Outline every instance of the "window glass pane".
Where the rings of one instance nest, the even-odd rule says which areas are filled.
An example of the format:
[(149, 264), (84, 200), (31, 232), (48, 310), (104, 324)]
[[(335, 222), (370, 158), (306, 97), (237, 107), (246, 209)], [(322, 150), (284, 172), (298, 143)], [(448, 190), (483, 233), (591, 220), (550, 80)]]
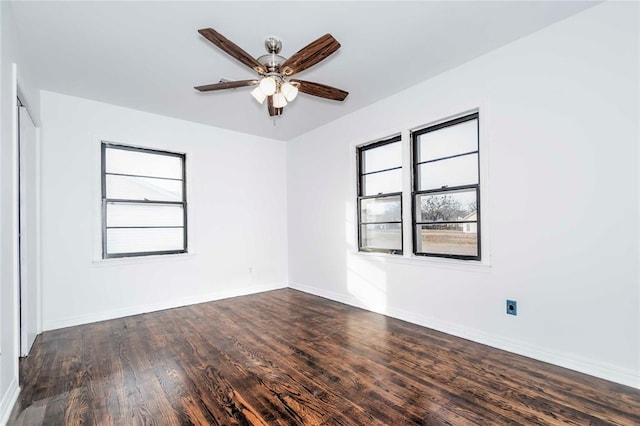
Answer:
[(421, 225), (417, 225), (417, 252), (422, 253), (451, 255), (474, 256), (478, 256), (477, 231), (477, 223), (475, 222), (460, 224), (451, 224)]
[(361, 248), (366, 249), (377, 249), (402, 250), (401, 231), (401, 224), (377, 224), (373, 225), (361, 225)]
[(112, 173), (127, 174), (182, 179), (182, 158), (170, 155), (110, 148), (106, 147), (106, 173)]
[(141, 229), (107, 229), (107, 254), (166, 251), (177, 250), (184, 250), (183, 228), (145, 228)]
[(367, 149), (361, 151), (362, 163), (362, 173), (366, 173), (398, 167), (402, 166), (402, 155), (401, 142), (399, 141), (380, 146), (375, 148)]
[(435, 189), (446, 187), (451, 187), (478, 183), (478, 153), (422, 164), (417, 166), (418, 180), (418, 190)]
[(174, 180), (147, 178), (113, 175), (106, 175), (106, 194), (107, 198), (116, 199), (142, 200), (165, 201), (182, 201), (182, 188), (183, 182)]
[(436, 222), (477, 220), (477, 212), (476, 189), (452, 191), (441, 193), (435, 193), (416, 195), (416, 222)]
[(166, 205), (109, 203), (107, 205), (107, 227), (157, 226), (183, 226), (183, 220), (184, 218), (182, 205)]
[(360, 219), (362, 223), (373, 222), (386, 222), (401, 221), (401, 205), (400, 196), (395, 196), (391, 197), (361, 199), (361, 214)]
[(388, 171), (371, 174), (362, 176), (362, 186), (361, 191), (363, 196), (382, 194), (389, 193), (401, 192), (402, 188), (402, 169), (397, 169)]
[(478, 150), (478, 120), (474, 119), (434, 131), (418, 135), (418, 162), (422, 162)]

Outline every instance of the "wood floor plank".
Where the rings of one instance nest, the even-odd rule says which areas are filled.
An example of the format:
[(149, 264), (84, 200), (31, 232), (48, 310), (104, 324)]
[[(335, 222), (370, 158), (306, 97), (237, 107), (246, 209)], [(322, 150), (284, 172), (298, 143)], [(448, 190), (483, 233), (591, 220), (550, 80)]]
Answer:
[(46, 332), (37, 338), (29, 357), (21, 362), (22, 389), (9, 425), (443, 425), (513, 424), (538, 425), (640, 425), (640, 390), (634, 389), (451, 336), (439, 332), (293, 290), (286, 289)]
[[(298, 350), (276, 339), (268, 337), (267, 330), (261, 329), (253, 330), (245, 325), (240, 312), (228, 312), (217, 318), (218, 322), (224, 325), (223, 329), (228, 331), (226, 338), (234, 342), (226, 351), (234, 359), (245, 358), (248, 362), (248, 370), (262, 378), (261, 382), (266, 386), (269, 393), (274, 395), (278, 401), (275, 408), (280, 405), (288, 415), (294, 416), (297, 424), (303, 420), (311, 424), (322, 424), (322, 415), (331, 414), (334, 419), (344, 416), (337, 407), (344, 406), (346, 401), (336, 401), (343, 398), (336, 393), (334, 380), (329, 379), (330, 386), (320, 377), (327, 376), (326, 371), (315, 368), (314, 377), (310, 378), (304, 374), (305, 366), (309, 367), (309, 362), (300, 363)], [(365, 415), (355, 404), (347, 408), (352, 411), (351, 418), (356, 416), (364, 422), (372, 423), (374, 419)], [(304, 416), (300, 419), (297, 412), (301, 410), (305, 411)], [(251, 346), (259, 347), (258, 351), (247, 349)]]

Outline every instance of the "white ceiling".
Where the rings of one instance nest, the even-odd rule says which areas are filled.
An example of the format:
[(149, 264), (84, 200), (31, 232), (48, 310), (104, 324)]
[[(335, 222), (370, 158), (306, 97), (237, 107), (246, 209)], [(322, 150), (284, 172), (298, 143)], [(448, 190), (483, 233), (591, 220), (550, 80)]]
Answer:
[[(594, 2), (503, 2), (434, 2), (181, 2), (96, 2), (20, 1), (11, 4), (21, 43), (33, 81), (39, 88), (275, 139), (287, 140), (329, 122), (592, 6)], [(263, 42), (268, 35), (278, 35), (283, 43), (282, 55), (287, 57), (325, 33), (330, 33), (343, 45), (339, 51), (324, 61), (299, 75), (302, 79), (327, 84), (351, 92), (342, 104), (301, 94), (275, 122), (267, 116), (266, 106), (257, 104), (245, 88), (198, 94), (192, 86), (217, 82), (221, 77), (240, 80), (254, 78), (253, 72), (219, 50), (198, 34), (197, 29), (212, 27), (256, 57), (265, 53)]]

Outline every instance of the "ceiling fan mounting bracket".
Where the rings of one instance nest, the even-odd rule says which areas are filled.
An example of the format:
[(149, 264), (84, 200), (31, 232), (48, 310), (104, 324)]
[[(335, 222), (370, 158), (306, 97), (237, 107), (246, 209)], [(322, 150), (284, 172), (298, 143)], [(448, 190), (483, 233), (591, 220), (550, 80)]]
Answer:
[(261, 56), (256, 59), (261, 64), (266, 68), (268, 72), (266, 75), (270, 75), (274, 73), (279, 73), (280, 69), (280, 65), (286, 62), (286, 58), (278, 55), (282, 48), (282, 43), (280, 39), (275, 36), (271, 36), (266, 39), (264, 44), (267, 54)]
[(265, 48), (268, 53), (272, 54), (276, 54), (280, 53), (282, 47), (282, 43), (280, 39), (275, 36), (269, 36), (265, 41)]

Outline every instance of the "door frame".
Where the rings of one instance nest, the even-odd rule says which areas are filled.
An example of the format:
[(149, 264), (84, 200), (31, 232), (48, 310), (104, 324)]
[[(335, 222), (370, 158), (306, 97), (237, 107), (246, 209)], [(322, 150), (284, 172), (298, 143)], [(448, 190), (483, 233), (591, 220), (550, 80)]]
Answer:
[[(21, 266), (24, 246), (20, 241), (20, 232), (28, 232), (34, 234), (33, 243), (34, 247), (28, 247), (29, 255), (35, 264), (33, 276), (29, 277), (35, 285), (33, 289), (34, 293), (30, 309), (35, 309), (35, 331), (37, 337), (42, 331), (42, 269), (41, 246), (41, 157), (40, 129), (29, 106), (28, 99), (20, 89), (18, 78), (18, 68), (15, 62), (12, 66), (12, 97), (13, 101), (12, 116), (12, 210), (12, 262), (14, 297), (14, 338), (16, 366), (18, 358), (28, 355), (29, 348), (24, 348), (27, 341), (26, 337), (27, 329), (22, 327), (24, 317), (22, 306), (23, 291), (27, 291), (21, 285), (23, 270)], [(20, 110), (22, 106), (25, 110), (34, 126), (33, 158), (28, 159), (34, 168), (33, 187), (24, 191), (21, 184), (21, 180), (24, 173), (20, 151), (21, 147)], [(23, 196), (22, 192), (28, 193), (33, 190), (32, 196), (35, 213), (31, 218), (27, 218), (27, 223), (21, 223), (20, 201)], [(33, 334), (33, 325), (30, 330)]]

